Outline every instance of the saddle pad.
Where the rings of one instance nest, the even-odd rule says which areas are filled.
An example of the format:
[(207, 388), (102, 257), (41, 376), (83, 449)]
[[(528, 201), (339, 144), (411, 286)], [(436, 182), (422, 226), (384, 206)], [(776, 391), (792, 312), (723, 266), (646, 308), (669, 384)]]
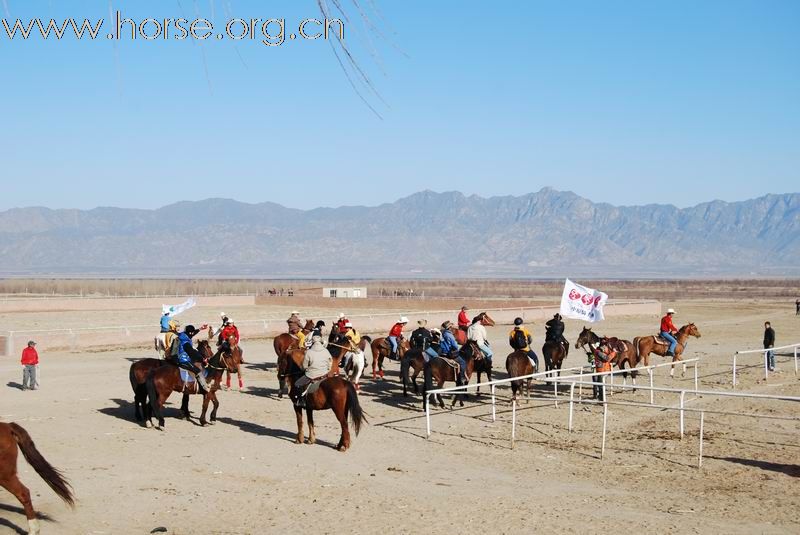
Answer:
[(179, 371), (180, 371), (180, 376), (181, 380), (185, 383), (190, 383), (195, 382), (195, 380), (194, 375), (186, 370), (181, 368)]
[(440, 356), (438, 358), (442, 360), (448, 365), (453, 368), (457, 370), (459, 369), (459, 365), (458, 362), (453, 359), (450, 359), (446, 357)]
[(305, 395), (311, 395), (315, 393), (319, 388), (323, 381), (324, 381), (325, 377), (323, 377), (323, 378), (311, 381), (313, 382), (308, 385), (308, 386), (306, 390)]
[(538, 369), (537, 368), (537, 365), (533, 358), (529, 357), (528, 358), (534, 370)]
[(670, 345), (670, 342), (659, 335), (654, 335), (654, 336), (656, 343), (658, 343), (666, 345)]

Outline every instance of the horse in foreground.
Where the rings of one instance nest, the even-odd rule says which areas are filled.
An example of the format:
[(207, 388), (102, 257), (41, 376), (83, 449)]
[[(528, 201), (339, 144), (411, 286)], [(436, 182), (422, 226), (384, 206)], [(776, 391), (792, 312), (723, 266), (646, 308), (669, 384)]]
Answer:
[(61, 472), (48, 463), (46, 459), (40, 454), (31, 438), (24, 428), (14, 423), (0, 423), (0, 485), (16, 497), (23, 506), (28, 523), (29, 534), (40, 534), (39, 523), (31, 499), (29, 489), (22, 484), (17, 475), (17, 448), (21, 450), (26, 460), (58, 496), (70, 507), (74, 507), (74, 499), (71, 487)]
[[(288, 333), (281, 333), (273, 339), (273, 347), (277, 357), (278, 369), (281, 370), (281, 362), (287, 358), (286, 353), (291, 348), (299, 348), (299, 339)], [(278, 372), (279, 386), (279, 397), (282, 398), (286, 389), (285, 378)], [(301, 331), (307, 336), (314, 330), (314, 321), (309, 319)]]
[[(634, 338), (633, 342), (638, 358), (643, 361), (645, 366), (649, 366), (649, 357), (652, 352), (661, 356), (666, 356), (669, 346), (667, 342), (655, 335)], [(676, 337), (678, 343), (676, 347), (672, 363), (681, 362), (681, 357), (687, 345), (689, 336), (700, 338), (701, 334), (694, 323), (690, 323), (680, 328)], [(674, 365), (670, 370), (670, 377), (674, 376)], [(685, 364), (683, 371), (685, 374)]]
[[(533, 374), (536, 370), (533, 363), (526, 352), (521, 350), (516, 350), (508, 355), (506, 361), (506, 368), (509, 378), (520, 377)], [(524, 380), (527, 392), (526, 397), (530, 400), (532, 378), (515, 380), (511, 382), (512, 394), (512, 401), (517, 400), (517, 393), (522, 391)]]
[[(477, 382), (481, 383), (481, 373), (485, 373), (487, 376), (487, 381), (492, 381), (492, 361), (484, 358), (476, 358), (474, 364), (474, 370), (477, 375)], [(485, 326), (491, 327), (495, 325), (495, 321), (485, 312), (481, 312), (472, 322), (479, 321)], [(477, 387), (476, 395), (480, 395), (480, 387)], [(478, 346), (473, 344), (475, 348), (480, 352)], [(466, 344), (462, 347), (468, 347), (470, 344)]]
[(552, 340), (546, 340), (542, 347), (542, 353), (545, 365), (545, 371), (556, 370), (559, 377), (563, 362), (568, 355), (569, 345), (563, 345), (560, 341)]
[[(450, 381), (454, 382), (459, 386), (463, 386), (458, 383), (458, 375), (455, 366), (452, 365), (450, 361), (440, 357), (438, 357), (430, 360), (424, 368), (425, 377), (423, 395), (423, 409), (427, 408), (428, 398), (427, 392), (432, 389), (434, 381), (437, 389), (442, 388), (445, 382)], [(476, 367), (476, 355), (483, 355), (477, 345), (473, 341), (468, 341), (459, 351), (460, 356), (463, 358), (466, 364), (465, 375), (466, 380), (465, 385), (468, 384)], [(464, 406), (463, 399), (467, 394), (458, 393), (453, 396), (451, 408), (459, 401), (460, 406)], [(444, 402), (440, 394), (436, 394), (435, 402), (437, 402), (441, 408), (445, 408)], [(404, 375), (404, 384), (408, 378)]]
[(147, 395), (146, 380), (150, 372), (164, 365), (169, 364), (169, 361), (163, 359), (149, 358), (145, 358), (131, 364), (129, 372), (129, 378), (134, 394), (135, 417), (137, 421), (149, 420), (151, 416), (149, 404), (147, 402)]
[[(152, 371), (148, 377), (146, 383), (149, 400), (152, 413), (158, 420), (157, 429), (163, 430), (165, 423), (162, 412), (163, 406), (172, 392), (178, 392), (183, 394), (181, 409), (184, 418), (188, 420), (190, 416), (188, 405), (190, 394), (201, 394), (197, 381), (184, 382), (181, 377), (180, 369), (177, 365), (161, 366)], [(200, 424), (204, 426), (209, 423), (215, 423), (219, 402), (215, 394), (220, 389), (223, 371), (235, 372), (239, 366), (239, 353), (229, 354), (220, 351), (212, 355), (208, 340), (201, 340), (198, 344), (198, 350), (204, 357), (209, 359), (206, 368), (208, 372), (206, 381), (213, 384), (208, 392), (203, 395), (203, 403)], [(213, 408), (210, 415), (210, 421), (205, 420), (209, 402), (213, 403)]]
[[(340, 376), (327, 376), (321, 380), (311, 384), (309, 391), (305, 396), (306, 407), (299, 407), (293, 403), (297, 421), (297, 434), (295, 442), (300, 445), (304, 442), (303, 413), (304, 408), (308, 419), (309, 436), (308, 443), (313, 445), (316, 441), (313, 411), (332, 409), (341, 427), (341, 437), (335, 449), (344, 452), (352, 445), (348, 423), (349, 418), (356, 436), (359, 434), (362, 424), (367, 422), (365, 415), (360, 405), (355, 387), (351, 382)], [(303, 374), (302, 363), (306, 350), (292, 349), (285, 354), (289, 357), (280, 364), (285, 367), (279, 370), (288, 383), (290, 390), (294, 385), (295, 381)], [(331, 353), (335, 360), (341, 357), (342, 349), (335, 347)]]

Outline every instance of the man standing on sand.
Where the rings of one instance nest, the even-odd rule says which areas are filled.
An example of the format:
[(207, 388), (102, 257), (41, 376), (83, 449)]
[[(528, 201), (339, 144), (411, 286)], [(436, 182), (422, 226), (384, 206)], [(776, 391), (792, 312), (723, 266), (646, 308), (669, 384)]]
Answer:
[(23, 371), (22, 390), (37, 390), (39, 385), (38, 384), (36, 376), (36, 372), (39, 361), (38, 353), (35, 348), (36, 342), (31, 339), (28, 343), (26, 348), (22, 350), (21, 363), (23, 366)]
[(763, 341), (763, 345), (764, 349), (770, 349), (770, 350), (765, 352), (766, 363), (769, 371), (776, 371), (774, 351), (771, 350), (774, 346), (775, 340), (775, 333), (771, 326), (770, 322), (765, 322), (765, 329)]
[(795, 303), (796, 305), (796, 315), (800, 315), (800, 298), (798, 298)]

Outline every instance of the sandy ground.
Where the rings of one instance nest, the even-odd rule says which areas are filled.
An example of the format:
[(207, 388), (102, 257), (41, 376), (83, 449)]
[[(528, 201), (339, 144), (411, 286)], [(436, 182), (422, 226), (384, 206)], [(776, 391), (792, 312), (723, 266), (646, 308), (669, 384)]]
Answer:
[[(324, 533), (453, 533), (459, 531), (505, 533), (544, 531), (580, 533), (637, 528), (660, 533), (800, 533), (800, 426), (797, 422), (707, 414), (705, 422), (704, 466), (697, 470), (698, 416), (687, 414), (685, 440), (678, 440), (678, 412), (611, 405), (606, 459), (598, 459), (603, 410), (593, 405), (576, 410), (574, 433), (567, 433), (567, 404), (533, 399), (519, 410), (516, 448), (510, 446), (509, 388), (498, 389), (498, 421), (492, 422), (488, 400), (471, 397), (463, 410), (434, 410), (432, 438), (425, 439), (425, 421), (419, 397), (402, 398), (396, 363), (389, 363), (386, 381), (365, 380), (360, 398), (370, 422), (346, 454), (332, 449), (340, 434), (332, 412), (317, 413), (318, 445), (294, 445), (295, 419), (289, 400), (278, 400), (272, 343), (252, 342), (246, 346), (247, 365), (244, 392), (222, 392), (218, 425), (206, 427), (176, 419), (179, 396), (171, 396), (164, 433), (139, 426), (133, 419), (128, 371), (131, 361), (149, 355), (147, 350), (43, 354), (41, 390), (20, 392), (21, 369), (14, 357), (0, 361), (3, 390), (0, 419), (23, 424), (47, 459), (69, 476), (78, 500), (74, 512), (65, 507), (20, 456), (19, 471), (43, 517), (43, 533), (137, 534), (163, 527), (166, 533), (264, 533), (309, 530)], [(669, 303), (679, 309), (676, 323), (697, 322), (703, 337), (690, 343), (688, 354), (701, 357), (701, 388), (730, 390), (730, 361), (735, 349), (759, 348), (765, 319), (773, 321), (779, 345), (800, 341), (800, 319), (783, 303), (696, 301)], [(765, 382), (760, 367), (741, 372), (739, 390), (800, 396), (800, 381), (789, 358), (779, 357), (779, 372)], [(689, 400), (688, 406), (769, 415), (798, 415), (797, 403), (706, 398)], [(654, 332), (658, 318), (614, 318), (594, 329), (624, 338)], [(0, 527), (21, 533), (27, 524), (13, 496), (0, 490)], [(497, 379), (504, 376), (507, 326), (491, 329)], [(692, 388), (692, 377), (670, 379), (662, 368), (655, 385)], [(647, 393), (616, 393), (611, 400), (646, 400)], [(564, 366), (582, 365), (586, 357), (574, 349)], [(573, 342), (581, 325), (568, 321), (567, 335)], [(676, 405), (677, 395), (657, 395), (658, 403)], [(83, 318), (59, 316), (58, 321), (80, 323)], [(192, 398), (193, 414), (199, 414), (200, 397)], [(541, 345), (542, 325), (533, 326)], [(52, 317), (36, 321), (52, 325)]]

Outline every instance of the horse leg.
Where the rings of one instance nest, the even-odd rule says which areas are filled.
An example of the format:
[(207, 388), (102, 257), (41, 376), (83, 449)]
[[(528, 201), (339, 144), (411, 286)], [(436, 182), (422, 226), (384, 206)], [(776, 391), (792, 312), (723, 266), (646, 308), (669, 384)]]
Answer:
[(184, 420), (190, 420), (189, 401), (189, 393), (184, 393), (182, 398), (181, 409), (182, 415)]
[(336, 399), (332, 400), (331, 407), (341, 427), (341, 433), (340, 440), (337, 446), (338, 451), (345, 452), (350, 446), (350, 434), (347, 422), (347, 395), (344, 393), (344, 399), (340, 401)]
[(210, 415), (209, 424), (213, 425), (216, 423), (217, 417), (216, 419), (217, 411), (219, 406), (219, 402), (215, 391), (210, 393), (210, 394), (213, 407)]
[(416, 380), (420, 372), (421, 371), (415, 368), (414, 372), (411, 378), (414, 391), (415, 394), (419, 394), (419, 391), (418, 386)]
[(295, 443), (298, 444), (302, 444), (304, 441), (303, 417), (302, 412), (302, 408), (295, 406), (295, 408), (298, 429), (296, 438)]
[(382, 353), (379, 357), (378, 362), (378, 374), (381, 379), (385, 378), (384, 377), (383, 362), (384, 364), (384, 356)]
[(310, 408), (306, 408), (306, 412), (308, 424), (309, 434), (308, 444), (315, 444), (316, 442), (315, 429), (313, 417), (313, 410)]
[(532, 379), (528, 378), (530, 379), (527, 379), (527, 398), (526, 402), (529, 402), (531, 397)]
[(202, 410), (200, 418), (200, 426), (206, 426), (207, 424), (206, 416), (211, 395), (212, 394), (208, 393), (204, 395), (203, 394)]
[(29, 489), (21, 483), (16, 474), (13, 474), (12, 476), (1, 482), (2, 486), (17, 498), (23, 506), (26, 517), (28, 521), (29, 534), (40, 534), (39, 526), (35, 511), (32, 504)]

